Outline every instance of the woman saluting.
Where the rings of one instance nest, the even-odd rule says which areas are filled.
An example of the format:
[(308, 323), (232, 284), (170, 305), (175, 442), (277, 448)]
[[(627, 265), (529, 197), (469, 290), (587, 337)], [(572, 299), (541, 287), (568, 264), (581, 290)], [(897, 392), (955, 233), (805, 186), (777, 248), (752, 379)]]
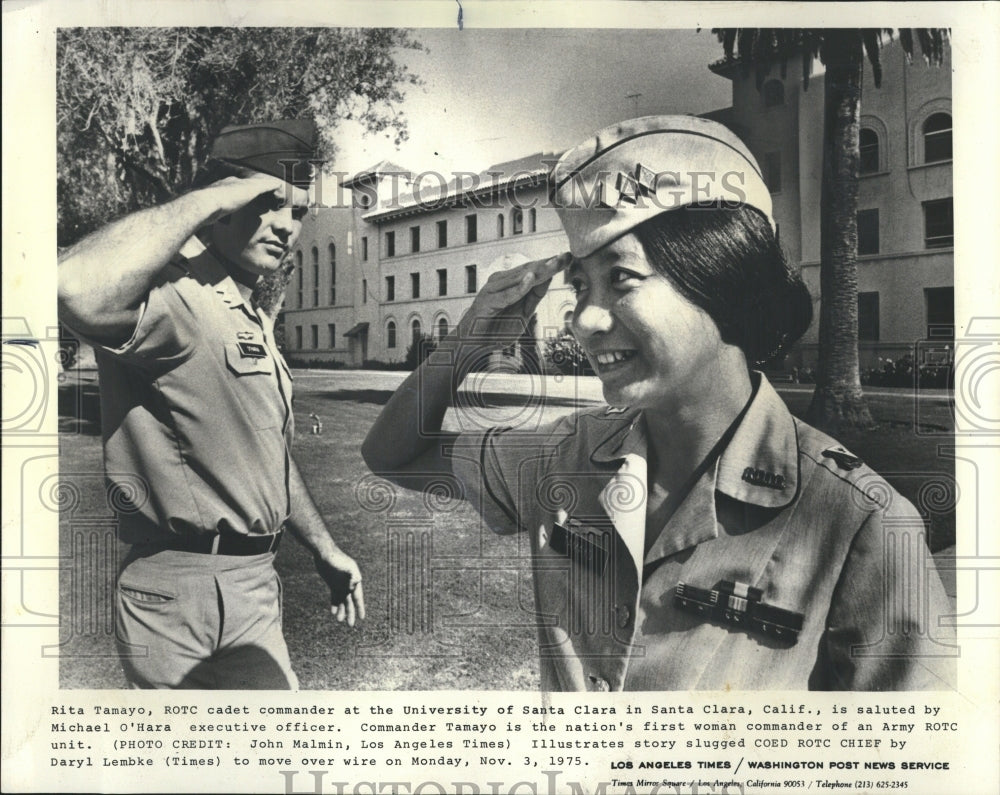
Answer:
[[(755, 160), (739, 139), (721, 125), (697, 117), (641, 118), (609, 127), (563, 155), (550, 176), (550, 189), (570, 244), (570, 253), (492, 275), (454, 331), (392, 397), (363, 443), (364, 458), (373, 471), (415, 489), (452, 470), (490, 526), (498, 532), (526, 532), (531, 542), (543, 688), (557, 690), (766, 689), (949, 689), (953, 648), (931, 632), (950, 608), (925, 546), (923, 520), (906, 500), (835, 441), (793, 417), (761, 373), (750, 369), (798, 340), (811, 321), (811, 299), (800, 278), (790, 271), (776, 241), (769, 194)], [(565, 269), (577, 297), (572, 328), (601, 381), (608, 407), (581, 411), (531, 433), (508, 427), (458, 435), (440, 434), (442, 419), (470, 365), (523, 326), (556, 273)]]

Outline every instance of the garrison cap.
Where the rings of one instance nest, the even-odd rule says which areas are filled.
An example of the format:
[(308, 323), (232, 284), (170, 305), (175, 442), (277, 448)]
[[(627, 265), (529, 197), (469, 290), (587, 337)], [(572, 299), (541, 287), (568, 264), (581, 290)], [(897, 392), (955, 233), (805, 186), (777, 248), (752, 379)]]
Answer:
[(225, 127), (213, 142), (210, 157), (234, 166), (272, 175), (298, 186), (308, 188), (313, 178), (313, 166), (309, 161), (316, 159), (318, 132), (314, 122), (306, 119), (280, 120), (248, 125), (233, 125)]
[(568, 237), (571, 253), (579, 259), (616, 240), (643, 222), (664, 212), (694, 204), (717, 203), (732, 207), (746, 205), (760, 210), (774, 227), (770, 194), (756, 160), (742, 141), (725, 126), (698, 116), (647, 116), (611, 125), (563, 154), (549, 176), (549, 191)]

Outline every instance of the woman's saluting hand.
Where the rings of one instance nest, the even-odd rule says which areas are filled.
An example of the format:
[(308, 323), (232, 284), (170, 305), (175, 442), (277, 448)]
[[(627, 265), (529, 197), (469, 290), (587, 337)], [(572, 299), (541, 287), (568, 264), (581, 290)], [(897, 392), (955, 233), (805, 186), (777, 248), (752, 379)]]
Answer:
[(567, 252), (551, 258), (526, 262), (515, 267), (493, 273), (479, 291), (472, 305), (460, 321), (457, 335), (466, 342), (478, 342), (485, 346), (510, 343), (525, 331), (526, 324), (557, 273), (566, 268), (572, 260), (572, 255)]

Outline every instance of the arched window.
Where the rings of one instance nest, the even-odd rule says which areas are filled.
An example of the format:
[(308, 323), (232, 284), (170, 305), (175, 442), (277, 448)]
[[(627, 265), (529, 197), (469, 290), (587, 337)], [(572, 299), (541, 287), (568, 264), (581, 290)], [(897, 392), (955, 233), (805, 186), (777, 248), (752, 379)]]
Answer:
[(421, 324), (419, 319), (415, 318), (411, 324), (411, 344), (416, 343), (420, 336), (422, 331)]
[(866, 174), (877, 173), (880, 169), (880, 147), (878, 134), (875, 130), (868, 128), (862, 128), (859, 135), (860, 151), (860, 155), (859, 174)]
[(396, 335), (396, 323), (390, 320), (387, 324), (386, 329), (387, 349), (395, 349), (397, 344)]
[(768, 108), (783, 105), (785, 101), (784, 94), (784, 84), (779, 80), (773, 79), (764, 83), (762, 90), (764, 105)]
[(500, 238), (504, 237), (504, 216), (502, 213), (497, 215), (497, 237)]
[(311, 250), (312, 262), (312, 306), (319, 306), (319, 253), (317, 247), (313, 246)]
[(528, 230), (531, 234), (537, 231), (537, 214), (535, 208), (529, 208), (529, 226)]
[(941, 112), (930, 115), (923, 125), (924, 149), (924, 162), (929, 163), (950, 160), (952, 159), (952, 119), (950, 114)]
[(444, 339), (447, 335), (449, 331), (449, 326), (447, 318), (441, 317), (438, 321), (437, 327), (439, 339)]
[(512, 235), (519, 235), (523, 233), (523, 212), (521, 208), (516, 207), (511, 210), (511, 231)]
[(330, 305), (336, 305), (336, 248), (335, 244), (331, 242), (328, 247), (329, 262), (330, 268)]
[(572, 333), (572, 323), (574, 314), (573, 310), (568, 310), (564, 313), (563, 318), (564, 326), (563, 331), (566, 333)]
[(296, 286), (297, 298), (297, 308), (302, 308), (303, 304), (303, 255), (301, 250), (296, 250), (295, 255)]

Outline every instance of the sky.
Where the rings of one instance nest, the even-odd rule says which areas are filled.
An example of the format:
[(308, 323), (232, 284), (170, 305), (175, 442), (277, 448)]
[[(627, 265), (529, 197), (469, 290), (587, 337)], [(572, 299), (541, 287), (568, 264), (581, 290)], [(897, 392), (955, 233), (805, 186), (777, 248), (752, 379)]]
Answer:
[(409, 121), (409, 139), (396, 151), (390, 135), (363, 136), (357, 124), (343, 124), (339, 136), (340, 152), (333, 169), (352, 174), (386, 159), (414, 171), (481, 171), (490, 165), (540, 151), (559, 151), (574, 145), (608, 124), (637, 116), (665, 113), (700, 113), (730, 105), (730, 82), (709, 72), (706, 65), (722, 56), (722, 49), (709, 30), (510, 29), (449, 29), (415, 29), (414, 34), (428, 52), (404, 53), (403, 62), (424, 81), (424, 86), (409, 88), (403, 109)]

